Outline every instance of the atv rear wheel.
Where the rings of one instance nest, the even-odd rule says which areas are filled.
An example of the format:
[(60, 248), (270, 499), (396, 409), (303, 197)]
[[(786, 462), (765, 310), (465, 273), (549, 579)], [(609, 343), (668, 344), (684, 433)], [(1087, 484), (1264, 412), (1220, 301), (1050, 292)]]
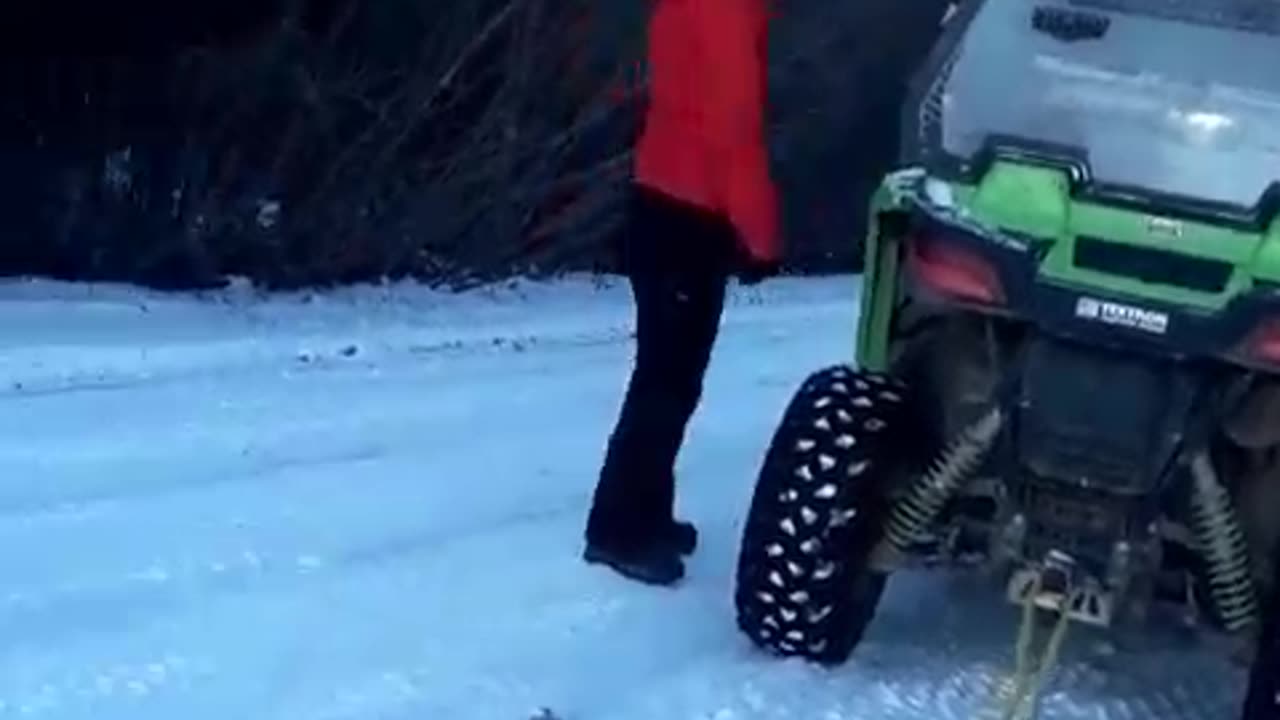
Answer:
[(804, 383), (786, 410), (766, 456), (754, 493), (741, 542), (735, 597), (738, 627), (758, 646), (783, 656), (798, 656), (829, 665), (844, 663), (861, 639), (876, 610), (887, 578), (868, 567), (867, 558), (883, 524), (885, 489), (901, 455), (899, 443), (906, 421), (906, 387), (890, 377), (839, 366), (817, 372)]

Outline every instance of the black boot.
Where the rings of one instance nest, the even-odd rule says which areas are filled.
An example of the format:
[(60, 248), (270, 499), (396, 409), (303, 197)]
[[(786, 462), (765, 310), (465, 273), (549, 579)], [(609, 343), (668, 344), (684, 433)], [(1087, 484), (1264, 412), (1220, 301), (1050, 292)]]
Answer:
[(625, 549), (609, 547), (603, 544), (589, 542), (584, 553), (584, 560), (591, 564), (602, 564), (611, 568), (624, 577), (647, 584), (661, 586), (671, 586), (680, 581), (685, 575), (684, 563), (674, 549), (664, 544), (632, 549)]
[(664, 543), (670, 548), (680, 555), (687, 556), (691, 555), (695, 552), (698, 542), (698, 534), (695, 526), (691, 523), (684, 521), (674, 520), (668, 528), (664, 536)]

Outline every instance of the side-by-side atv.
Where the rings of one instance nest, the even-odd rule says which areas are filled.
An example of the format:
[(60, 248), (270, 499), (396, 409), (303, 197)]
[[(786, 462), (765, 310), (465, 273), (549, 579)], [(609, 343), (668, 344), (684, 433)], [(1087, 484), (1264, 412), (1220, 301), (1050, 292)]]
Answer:
[(1102, 629), (1137, 623), (1164, 606), (1242, 647), (1253, 665), (1241, 719), (1280, 718), (1280, 555), (1280, 18), (1280, 4), (1256, 0), (968, 0), (950, 17), (904, 112), (902, 169), (889, 176), (873, 199), (855, 363), (816, 371), (793, 396), (764, 460), (742, 539), (735, 596), (739, 627), (756, 643), (777, 653), (834, 665), (847, 659), (863, 636), (892, 572), (921, 564), (979, 568), (997, 578), (1005, 600)]

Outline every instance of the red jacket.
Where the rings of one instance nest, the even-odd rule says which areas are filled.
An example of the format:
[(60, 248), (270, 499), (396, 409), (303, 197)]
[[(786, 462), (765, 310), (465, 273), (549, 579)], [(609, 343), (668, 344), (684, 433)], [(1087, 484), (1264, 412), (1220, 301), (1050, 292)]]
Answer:
[(747, 251), (758, 261), (775, 262), (780, 256), (777, 199), (770, 173), (764, 123), (766, 98), (767, 0), (657, 0), (649, 25), (648, 65), (649, 77), (648, 104), (643, 131), (636, 147), (635, 180), (674, 197), (725, 214), (738, 230)]

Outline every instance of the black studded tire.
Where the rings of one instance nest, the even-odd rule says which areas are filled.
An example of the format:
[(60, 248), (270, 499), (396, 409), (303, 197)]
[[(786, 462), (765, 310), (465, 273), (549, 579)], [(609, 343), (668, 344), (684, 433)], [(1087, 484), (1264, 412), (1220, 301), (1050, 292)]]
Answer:
[(755, 487), (741, 542), (734, 597), (738, 626), (756, 645), (780, 656), (802, 657), (828, 666), (846, 662), (873, 617), (888, 578), (867, 568), (866, 558), (879, 535), (885, 513), (884, 492), (902, 454), (907, 422), (905, 386), (890, 377), (839, 366), (822, 370), (810, 376), (792, 399), (771, 442)]

